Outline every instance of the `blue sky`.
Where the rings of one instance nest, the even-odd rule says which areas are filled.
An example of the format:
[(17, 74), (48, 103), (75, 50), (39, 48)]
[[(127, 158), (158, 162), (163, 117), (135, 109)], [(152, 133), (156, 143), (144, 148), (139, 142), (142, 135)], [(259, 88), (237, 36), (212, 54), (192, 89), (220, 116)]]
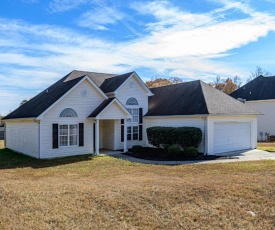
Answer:
[(113, 73), (123, 73), (135, 70), (145, 81), (155, 77), (182, 77), (185, 81), (199, 79), (210, 83), (217, 75), (228, 77), (240, 76), (244, 81), (256, 67), (260, 66), (271, 73), (275, 73), (274, 57), (275, 43), (275, 0), (247, 0), (243, 1), (223, 0), (194, 0), (190, 1), (178, 0), (141, 1), (103, 0), (2, 0), (0, 6), (0, 114), (4, 115), (17, 108), (23, 99), (29, 99), (74, 69), (98, 72)]

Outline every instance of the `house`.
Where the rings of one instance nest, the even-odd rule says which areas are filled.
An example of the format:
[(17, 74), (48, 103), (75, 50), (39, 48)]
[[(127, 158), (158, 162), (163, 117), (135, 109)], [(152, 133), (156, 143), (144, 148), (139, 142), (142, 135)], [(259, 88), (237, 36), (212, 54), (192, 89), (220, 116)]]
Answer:
[(98, 154), (100, 149), (119, 150), (126, 151), (134, 145), (149, 146), (146, 135), (146, 128), (154, 126), (190, 126), (199, 127), (203, 132), (203, 139), (199, 147), (199, 151), (209, 154), (213, 154), (244, 149), (252, 149), (256, 147), (257, 123), (258, 112), (244, 104), (200, 81), (195, 81), (157, 88), (149, 89), (135, 72), (118, 75), (79, 71), (74, 70), (64, 77), (5, 117), (6, 136), (5, 145), (8, 148), (36, 158), (51, 158), (85, 154), (91, 153)]
[(258, 117), (258, 134), (257, 136), (259, 141), (267, 140), (268, 135), (275, 135), (275, 123), (274, 119), (275, 111), (275, 76), (269, 77), (259, 76), (245, 85), (240, 88), (232, 93), (231, 94), (232, 98), (238, 99), (258, 111), (264, 114)]
[(2, 118), (4, 117), (0, 116), (0, 140), (4, 140), (4, 132), (5, 128), (3, 123), (2, 125)]

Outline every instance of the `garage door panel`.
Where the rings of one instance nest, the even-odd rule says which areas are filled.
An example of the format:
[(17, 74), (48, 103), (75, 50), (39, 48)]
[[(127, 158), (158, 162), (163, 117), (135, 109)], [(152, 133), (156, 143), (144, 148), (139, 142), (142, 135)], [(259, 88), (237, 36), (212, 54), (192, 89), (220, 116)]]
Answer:
[(251, 124), (249, 123), (239, 123), (235, 122), (237, 123), (214, 123), (214, 154), (218, 153), (234, 151), (245, 149), (249, 149), (251, 146)]

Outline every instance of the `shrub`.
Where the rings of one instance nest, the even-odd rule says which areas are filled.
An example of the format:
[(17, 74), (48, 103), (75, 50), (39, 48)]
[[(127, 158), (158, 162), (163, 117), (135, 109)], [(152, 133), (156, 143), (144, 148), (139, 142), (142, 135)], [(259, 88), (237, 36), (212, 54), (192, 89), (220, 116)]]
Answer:
[(157, 126), (155, 127), (147, 128), (147, 135), (149, 143), (154, 146), (160, 148), (161, 145), (165, 146), (166, 145), (171, 145), (176, 144), (182, 147), (190, 147), (188, 146), (198, 147), (202, 139), (202, 133), (201, 129), (194, 127), (161, 127)]
[(167, 153), (168, 153), (168, 150), (171, 145), (167, 144), (165, 144), (163, 150), (164, 148), (164, 152)]
[(170, 156), (174, 156), (174, 157), (179, 155), (181, 153), (181, 149), (180, 146), (176, 145), (173, 145), (168, 148), (168, 153)]
[(198, 156), (198, 150), (194, 147), (190, 146), (192, 147), (186, 147), (184, 150), (184, 156), (187, 158), (194, 158)]
[(140, 153), (142, 151), (143, 147), (140, 145), (133, 145), (132, 148), (132, 152), (136, 153)]

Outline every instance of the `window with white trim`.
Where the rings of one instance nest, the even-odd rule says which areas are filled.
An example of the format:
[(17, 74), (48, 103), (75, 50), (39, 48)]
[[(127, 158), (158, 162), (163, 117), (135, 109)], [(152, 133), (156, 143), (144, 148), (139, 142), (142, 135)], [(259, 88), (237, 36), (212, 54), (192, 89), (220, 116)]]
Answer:
[(77, 115), (76, 111), (70, 108), (68, 108), (64, 109), (60, 114), (60, 117), (77, 117)]
[(132, 140), (138, 140), (139, 138), (139, 125), (138, 127), (139, 121), (139, 114), (138, 101), (134, 98), (132, 97), (128, 99), (126, 103), (126, 108), (128, 111), (132, 116), (132, 118), (128, 119), (127, 122), (127, 140), (131, 141)]
[(62, 124), (64, 125), (59, 125), (59, 143), (61, 147), (64, 146), (74, 146), (78, 145), (78, 124)]
[(132, 140), (138, 140), (139, 138), (139, 126), (127, 126), (127, 140), (131, 141)]

